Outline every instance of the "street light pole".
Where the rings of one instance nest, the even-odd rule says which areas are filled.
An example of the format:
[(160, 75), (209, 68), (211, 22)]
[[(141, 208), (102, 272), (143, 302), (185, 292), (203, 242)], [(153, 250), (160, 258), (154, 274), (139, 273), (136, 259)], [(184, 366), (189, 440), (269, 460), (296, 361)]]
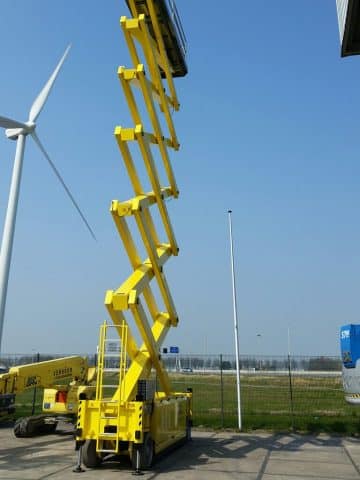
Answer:
[(237, 308), (236, 289), (235, 278), (234, 255), (232, 231), (232, 219), (231, 215), (232, 211), (228, 210), (230, 241), (231, 268), (232, 276), (232, 282), (233, 304), (234, 328), (235, 345), (236, 361), (237, 389), (238, 416), (238, 427), (240, 431), (242, 428), (241, 405), (240, 382), (240, 372), (239, 349), (238, 321), (237, 316)]

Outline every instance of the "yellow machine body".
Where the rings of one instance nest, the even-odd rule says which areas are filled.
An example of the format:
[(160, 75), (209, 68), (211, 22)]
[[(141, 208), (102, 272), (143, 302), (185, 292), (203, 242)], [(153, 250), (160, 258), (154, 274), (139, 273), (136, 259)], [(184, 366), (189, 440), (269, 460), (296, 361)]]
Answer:
[(11, 367), (8, 372), (0, 375), (0, 395), (11, 393), (17, 394), (34, 387), (53, 387), (58, 384), (60, 389), (67, 388), (66, 383), (69, 379), (75, 385), (84, 385), (87, 383), (89, 372), (87, 361), (85, 358), (78, 356), (71, 356), (40, 362)]
[(58, 385), (53, 388), (45, 388), (43, 394), (43, 399), (42, 408), (43, 412), (48, 414), (51, 413), (61, 415), (77, 415), (78, 411), (78, 406), (79, 396), (83, 395), (88, 398), (95, 396), (95, 386), (80, 385), (76, 383), (71, 383), (67, 385)]
[[(126, 201), (112, 200), (110, 211), (130, 262), (132, 273), (117, 289), (106, 292), (105, 305), (113, 323), (102, 325), (100, 333), (96, 392), (95, 399), (81, 399), (79, 405), (76, 441), (82, 451), (84, 464), (88, 467), (96, 467), (107, 454), (129, 453), (136, 470), (150, 466), (153, 454), (190, 437), (191, 415), (191, 392), (177, 393), (172, 390), (170, 380), (160, 354), (167, 331), (178, 324), (178, 315), (164, 271), (164, 266), (168, 259), (178, 255), (179, 249), (171, 223), (166, 200), (180, 196), (170, 159), (170, 152), (180, 148), (172, 116), (180, 108), (173, 77), (186, 75), (187, 69), (183, 55), (185, 50), (179, 40), (183, 35), (183, 30), (176, 32), (180, 19), (173, 20), (178, 13), (167, 9), (175, 4), (166, 0), (126, 0), (133, 18), (121, 17), (120, 22), (132, 63), (130, 68), (118, 67), (118, 78), (128, 104), (133, 123), (130, 128), (116, 126), (114, 133), (135, 196)], [(138, 238), (142, 240), (146, 254), (144, 259), (138, 248)], [(138, 344), (133, 331), (135, 327), (143, 343)], [(138, 170), (142, 164), (146, 175), (139, 175)]]
[(114, 403), (109, 403), (104, 407), (99, 401), (80, 401), (81, 418), (77, 426), (82, 432), (83, 437), (89, 440), (95, 440), (100, 444), (112, 442), (107, 449), (119, 444), (116, 454), (127, 452), (129, 447), (128, 442), (142, 445), (145, 433), (149, 432), (154, 443), (154, 453), (158, 453), (174, 444), (186, 438), (188, 426), (188, 420), (191, 415), (190, 409), (191, 399), (191, 394), (178, 393), (167, 396), (162, 392), (157, 392), (153, 402), (143, 402), (137, 401), (124, 403), (120, 408)]
[[(96, 371), (94, 367), (88, 367), (87, 359), (79, 356), (72, 356), (46, 361), (11, 367), (8, 372), (0, 375), (0, 402), (2, 413), (15, 413), (15, 395), (38, 386), (44, 388), (43, 399), (43, 412), (47, 415), (77, 415), (79, 395), (85, 392), (88, 398), (95, 395), (95, 388), (89, 385), (95, 377)], [(37, 427), (43, 434), (42, 426), (46, 421), (45, 416), (37, 416), (35, 420), (28, 416), (26, 421), (22, 419), (21, 431), (18, 436), (26, 436), (30, 426), (32, 435), (36, 434)]]

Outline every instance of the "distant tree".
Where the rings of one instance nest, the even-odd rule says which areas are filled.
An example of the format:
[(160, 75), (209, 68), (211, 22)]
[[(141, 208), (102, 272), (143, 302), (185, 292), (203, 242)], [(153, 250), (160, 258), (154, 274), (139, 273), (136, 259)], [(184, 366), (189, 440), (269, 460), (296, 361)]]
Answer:
[(222, 361), (222, 369), (225, 370), (231, 370), (232, 368), (231, 362), (229, 361)]
[(298, 370), (299, 368), (299, 361), (295, 359), (291, 358), (291, 364), (292, 370)]
[(340, 371), (341, 369), (341, 360), (337, 358), (328, 357), (320, 356), (322, 357), (317, 357), (309, 359), (308, 369), (311, 371)]
[(204, 363), (202, 358), (196, 357), (191, 357), (191, 364), (194, 369), (204, 368), (203, 367), (203, 363)]

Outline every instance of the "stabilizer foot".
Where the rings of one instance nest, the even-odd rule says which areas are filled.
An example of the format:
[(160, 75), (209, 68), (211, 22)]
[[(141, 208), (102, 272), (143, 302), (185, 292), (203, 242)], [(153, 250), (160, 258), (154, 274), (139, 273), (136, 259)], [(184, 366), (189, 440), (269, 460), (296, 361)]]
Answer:
[(77, 457), (77, 463), (73, 470), (71, 470), (75, 473), (81, 473), (86, 471), (81, 467), (82, 461), (82, 446), (80, 446), (78, 450)]
[(72, 471), (72, 472), (77, 473), (81, 473), (86, 471), (82, 468), (83, 467), (76, 465), (78, 466), (75, 466), (73, 470)]
[(135, 471), (131, 475), (138, 476), (144, 475), (140, 468), (141, 463), (140, 452), (139, 448), (137, 448), (136, 451), (136, 464)]

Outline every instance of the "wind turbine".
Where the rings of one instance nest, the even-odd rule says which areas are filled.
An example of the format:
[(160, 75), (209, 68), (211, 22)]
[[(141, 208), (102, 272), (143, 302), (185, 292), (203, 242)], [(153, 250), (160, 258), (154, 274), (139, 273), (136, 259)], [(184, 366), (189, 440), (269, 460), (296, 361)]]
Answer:
[(50, 158), (36, 133), (36, 121), (45, 104), (60, 70), (71, 47), (69, 44), (58, 64), (45, 85), (38, 95), (30, 108), (29, 117), (27, 122), (22, 122), (5, 117), (0, 116), (0, 127), (4, 128), (7, 138), (17, 141), (16, 150), (6, 215), (0, 254), (0, 348), (1, 344), (6, 301), (9, 273), (13, 243), (17, 209), (25, 145), (27, 135), (31, 136), (45, 157), (56, 176), (62, 185), (71, 201), (78, 212), (94, 240), (95, 236), (90, 226), (60, 174), (55, 165)]

